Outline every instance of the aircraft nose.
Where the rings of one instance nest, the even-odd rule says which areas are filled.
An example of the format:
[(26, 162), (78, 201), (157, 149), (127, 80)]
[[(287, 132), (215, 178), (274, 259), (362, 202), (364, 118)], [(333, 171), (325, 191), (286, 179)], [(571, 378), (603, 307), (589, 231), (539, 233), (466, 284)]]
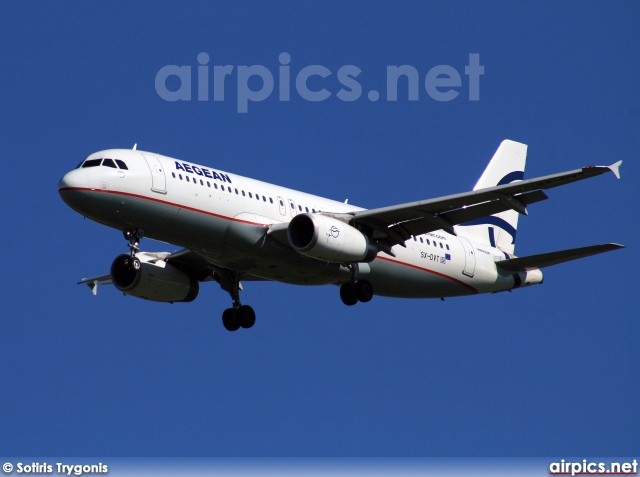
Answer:
[(80, 170), (75, 169), (69, 172), (63, 176), (58, 185), (58, 189), (60, 193), (65, 190), (81, 189), (89, 187), (89, 179), (86, 173)]

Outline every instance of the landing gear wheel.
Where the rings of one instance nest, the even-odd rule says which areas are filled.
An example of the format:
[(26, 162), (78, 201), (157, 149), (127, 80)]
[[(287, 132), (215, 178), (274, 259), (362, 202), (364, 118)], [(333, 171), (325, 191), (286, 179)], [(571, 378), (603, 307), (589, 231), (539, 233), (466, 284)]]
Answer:
[(242, 328), (248, 329), (252, 327), (255, 323), (256, 319), (256, 315), (252, 307), (245, 305), (241, 305), (236, 311), (236, 320)]
[(359, 280), (353, 287), (353, 293), (358, 300), (364, 303), (368, 302), (372, 299), (374, 294), (372, 284), (367, 280)]
[(126, 268), (130, 270), (135, 272), (139, 270), (140, 270), (141, 266), (140, 260), (138, 258), (129, 256), (124, 259), (124, 264)]
[(354, 293), (354, 285), (351, 283), (346, 283), (341, 286), (340, 291), (340, 297), (343, 303), (348, 306), (352, 306), (356, 304), (358, 300)]
[(235, 308), (229, 308), (224, 311), (222, 317), (222, 321), (225, 328), (229, 331), (235, 331), (239, 329), (240, 325), (237, 319), (237, 314)]

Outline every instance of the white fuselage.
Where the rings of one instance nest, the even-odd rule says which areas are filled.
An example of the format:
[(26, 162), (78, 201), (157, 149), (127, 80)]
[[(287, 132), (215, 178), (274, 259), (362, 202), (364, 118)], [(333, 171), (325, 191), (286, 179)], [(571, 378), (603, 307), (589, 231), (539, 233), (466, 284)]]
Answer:
[[(110, 158), (125, 163), (127, 167), (85, 167), (73, 170), (64, 176), (59, 185), (60, 194), (67, 204), (82, 215), (119, 230), (143, 228), (146, 237), (188, 248), (210, 264), (266, 279), (301, 285), (340, 284), (349, 281), (350, 271), (344, 265), (306, 257), (266, 235), (270, 225), (288, 222), (299, 213), (345, 213), (363, 209), (339, 202), (153, 153), (134, 150), (114, 149), (93, 153), (88, 159)], [(392, 247), (395, 257), (382, 252), (369, 264), (361, 264), (359, 273), (373, 284), (376, 295), (413, 298), (432, 298), (501, 291), (528, 284), (527, 274), (508, 273), (496, 267), (495, 262), (509, 257), (499, 249), (471, 242), (463, 237), (438, 231), (409, 239), (403, 246)]]

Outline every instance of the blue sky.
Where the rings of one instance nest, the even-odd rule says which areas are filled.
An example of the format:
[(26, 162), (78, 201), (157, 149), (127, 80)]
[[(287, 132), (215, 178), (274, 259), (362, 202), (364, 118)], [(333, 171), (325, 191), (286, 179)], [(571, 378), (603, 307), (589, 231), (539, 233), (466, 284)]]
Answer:
[[(5, 455), (152, 456), (542, 456), (637, 455), (640, 422), (637, 199), (640, 140), (639, 6), (632, 2), (540, 2), (515, 5), (510, 2), (347, 2), (204, 2), (14, 3), (0, 6), (1, 105), (4, 225), (2, 236), (4, 280), (0, 292), (0, 380), (5, 386), (0, 402), (0, 448)], [(611, 174), (549, 192), (550, 200), (530, 207), (530, 216), (520, 220), (516, 254), (525, 255), (606, 242), (625, 243), (626, 249), (547, 269), (544, 285), (511, 293), (445, 300), (398, 300), (376, 297), (371, 303), (345, 308), (335, 287), (304, 288), (272, 283), (246, 283), (243, 299), (257, 310), (258, 322), (252, 330), (229, 334), (219, 319), (230, 300), (215, 284), (204, 285), (195, 303), (170, 305), (144, 302), (103, 286), (95, 298), (78, 279), (107, 272), (113, 257), (128, 250), (120, 232), (83, 219), (60, 200), (56, 185), (61, 176), (94, 150), (137, 147), (370, 208), (469, 191), (503, 138), (529, 143), (526, 178), (624, 159), (619, 182)], [(209, 65), (263, 65), (277, 76), (280, 53), (289, 53), (292, 78), (307, 65), (324, 65), (333, 75), (310, 85), (333, 93), (325, 102), (307, 102), (292, 90), (289, 102), (278, 101), (277, 88), (267, 100), (250, 104), (247, 114), (237, 113), (235, 73), (221, 102), (195, 100), (184, 102), (163, 101), (153, 86), (157, 72), (166, 65), (198, 66), (197, 54), (209, 54)], [(421, 85), (419, 101), (410, 102), (401, 87), (398, 102), (385, 101), (386, 66), (407, 64), (418, 70), (421, 83), (434, 65), (449, 65), (461, 74), (460, 95), (451, 101), (434, 101)], [(345, 64), (361, 68), (362, 97), (352, 102), (338, 100), (336, 73)], [(470, 54), (481, 55), (480, 101), (469, 101), (466, 68)], [(146, 240), (144, 249), (172, 251), (175, 247)], [(382, 93), (379, 101), (366, 99), (372, 88)]]

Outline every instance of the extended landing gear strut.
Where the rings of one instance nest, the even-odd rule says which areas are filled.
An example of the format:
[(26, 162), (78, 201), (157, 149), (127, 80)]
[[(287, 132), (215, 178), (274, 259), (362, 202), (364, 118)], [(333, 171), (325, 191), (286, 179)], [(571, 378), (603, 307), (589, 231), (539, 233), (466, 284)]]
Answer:
[(140, 260), (135, 256), (139, 249), (139, 244), (144, 235), (143, 229), (127, 229), (123, 231), (124, 238), (130, 243), (128, 245), (130, 249), (130, 257), (129, 261), (126, 265), (130, 267), (133, 270), (139, 270), (141, 266)]
[(358, 280), (358, 263), (348, 265), (351, 270), (351, 281), (342, 285), (340, 289), (340, 297), (343, 303), (348, 306), (354, 306), (358, 301), (363, 302), (369, 302), (373, 297), (374, 293), (372, 284), (366, 279)]
[(221, 277), (220, 283), (222, 288), (230, 294), (233, 301), (233, 306), (224, 311), (222, 317), (222, 321), (225, 328), (229, 331), (237, 331), (240, 327), (250, 329), (255, 323), (256, 319), (256, 315), (252, 307), (246, 305), (242, 305), (239, 298), (240, 284), (237, 271), (225, 270)]

